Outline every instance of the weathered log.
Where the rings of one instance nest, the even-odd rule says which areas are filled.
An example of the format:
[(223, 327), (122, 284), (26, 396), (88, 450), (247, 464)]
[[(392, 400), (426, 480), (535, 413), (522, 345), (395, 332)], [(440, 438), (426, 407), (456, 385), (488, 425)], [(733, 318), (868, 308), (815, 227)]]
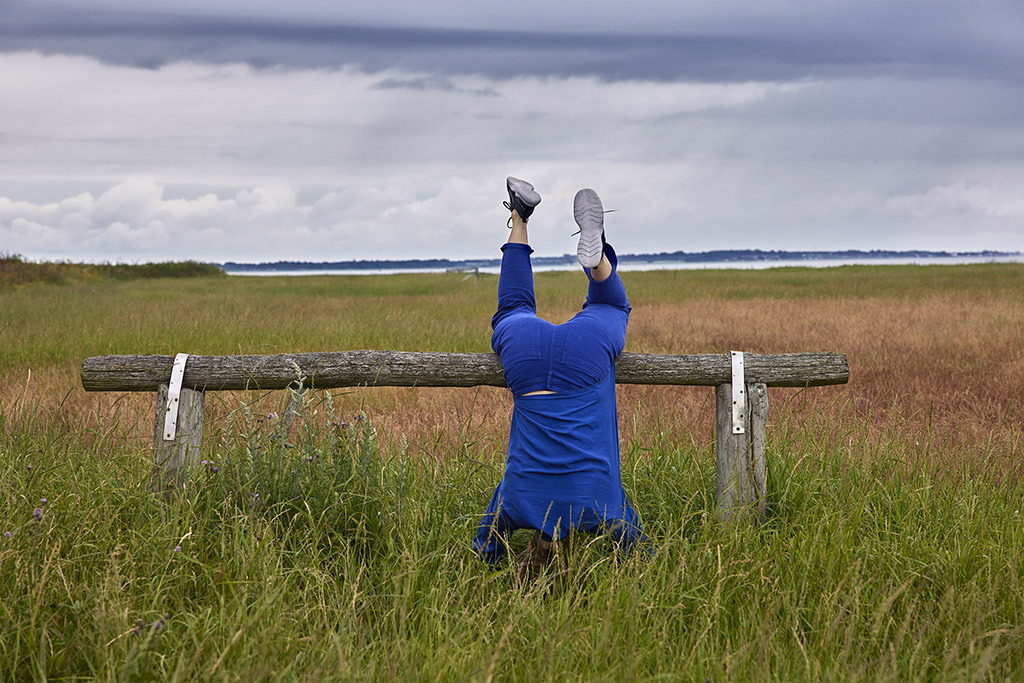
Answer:
[[(182, 386), (197, 390), (283, 389), (300, 383), (307, 388), (334, 388), (358, 386), (414, 386), (433, 387), (506, 386), (503, 370), (496, 353), (456, 353), (359, 350), (353, 351), (288, 354), (258, 356), (189, 356)], [(680, 355), (623, 353), (616, 360), (616, 382), (626, 384), (718, 386), (731, 380), (730, 354), (702, 354)], [(845, 354), (820, 353), (760, 354), (745, 353), (746, 381), (771, 386), (805, 387), (847, 383), (850, 375)], [(174, 357), (167, 355), (113, 355), (87, 358), (83, 361), (81, 375), (83, 387), (89, 391), (154, 391), (170, 377)]]

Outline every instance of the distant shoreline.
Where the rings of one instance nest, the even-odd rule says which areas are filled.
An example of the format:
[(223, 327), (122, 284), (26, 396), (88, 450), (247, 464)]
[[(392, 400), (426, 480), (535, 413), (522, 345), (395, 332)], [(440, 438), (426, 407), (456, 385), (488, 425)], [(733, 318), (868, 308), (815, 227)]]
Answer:
[[(903, 251), (883, 250), (805, 251), (718, 250), (705, 252), (678, 252), (651, 254), (621, 254), (618, 258), (622, 266), (690, 265), (697, 264), (732, 266), (758, 264), (765, 266), (772, 264), (793, 265), (827, 262), (837, 265), (864, 261), (950, 259), (976, 260), (1021, 257), (1023, 253), (991, 250), (965, 252), (910, 250)], [(500, 258), (488, 259), (459, 259), (355, 260), (326, 262), (286, 261), (251, 263), (225, 262), (217, 265), (228, 273), (281, 273), (298, 272), (309, 273), (333, 271), (440, 271), (452, 269), (497, 269), (500, 265)], [(576, 263), (576, 256), (572, 254), (552, 257), (534, 256), (533, 262), (536, 267), (545, 268), (573, 267)]]

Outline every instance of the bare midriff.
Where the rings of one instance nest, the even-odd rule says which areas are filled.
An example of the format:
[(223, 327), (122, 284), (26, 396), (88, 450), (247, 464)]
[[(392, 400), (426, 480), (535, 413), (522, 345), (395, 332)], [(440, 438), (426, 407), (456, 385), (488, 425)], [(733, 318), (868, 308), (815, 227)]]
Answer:
[(557, 392), (546, 390), (539, 390), (537, 391), (529, 392), (522, 395), (525, 396), (542, 395), (549, 394), (553, 394)]

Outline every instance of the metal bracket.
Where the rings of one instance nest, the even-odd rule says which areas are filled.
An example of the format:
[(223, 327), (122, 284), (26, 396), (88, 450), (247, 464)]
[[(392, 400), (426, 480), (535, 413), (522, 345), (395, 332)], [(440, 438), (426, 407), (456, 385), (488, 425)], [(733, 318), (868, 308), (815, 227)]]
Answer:
[(746, 403), (744, 369), (744, 353), (739, 351), (731, 351), (732, 369), (732, 434), (744, 434), (745, 413)]
[(179, 353), (175, 357), (168, 389), (168, 396), (163, 435), (163, 439), (170, 442), (175, 438), (178, 414), (179, 401), (185, 368), (189, 355), (188, 353)]

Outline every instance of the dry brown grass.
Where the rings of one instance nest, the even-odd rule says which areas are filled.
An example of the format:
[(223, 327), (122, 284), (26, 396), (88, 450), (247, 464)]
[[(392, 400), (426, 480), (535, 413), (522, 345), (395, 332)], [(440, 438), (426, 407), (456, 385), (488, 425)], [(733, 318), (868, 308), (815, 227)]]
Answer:
[[(955, 469), (1020, 468), (1024, 398), (1024, 307), (1016, 287), (970, 288), (924, 284), (920, 295), (865, 293), (786, 296), (770, 290), (762, 297), (748, 289), (743, 296), (713, 296), (696, 286), (657, 293), (658, 274), (630, 274), (627, 285), (637, 288), (627, 344), (628, 351), (670, 353), (723, 352), (732, 349), (760, 352), (830, 351), (846, 353), (852, 374), (848, 386), (771, 392), (770, 434), (795, 429), (820, 431), (823, 441), (839, 443), (844, 435), (857, 434), (873, 451), (847, 454), (853, 459), (872, 457), (882, 448), (903, 458), (932, 460)], [(500, 457), (512, 404), (505, 390), (484, 387), (473, 389), (363, 389), (332, 392), (339, 417), (366, 410), (387, 438), (402, 438), (427, 457), (440, 458), (471, 443)], [(10, 415), (32, 410), (55, 424), (112, 430), (142, 447), (150, 442), (152, 405), (150, 396), (84, 393), (77, 379), (77, 362), (48, 362), (43, 357), (28, 368), (8, 367), (0, 377), (0, 405)], [(624, 443), (642, 450), (654, 439), (670, 438), (682, 448), (707, 449), (712, 439), (713, 400), (710, 388), (619, 386), (620, 426)], [(338, 348), (359, 348), (379, 335), (411, 340), (404, 348), (430, 348), (430, 343), (401, 328), (406, 310), (415, 327), (423, 318), (424, 298), (413, 295), (343, 297), (334, 293), (328, 298), (312, 296), (272, 309), (282, 328), (312, 329), (339, 325), (336, 312), (344, 309), (347, 321), (359, 318), (376, 321), (353, 332), (358, 341)], [(427, 327), (431, 337), (448, 334), (453, 339), (434, 348), (465, 350), (465, 339), (482, 327), (474, 321), (489, 316), (492, 280), (457, 302), (450, 328)], [(578, 283), (562, 274), (537, 277), (541, 314), (555, 321), (570, 317), (578, 305)], [(283, 396), (221, 393), (209, 399), (208, 423), (212, 429), (241, 401), (253, 401), (268, 412), (280, 410)], [(231, 303), (236, 315), (250, 317), (274, 303), (253, 296), (250, 300), (236, 297)], [(322, 349), (325, 344), (319, 336), (306, 348), (300, 343), (268, 352)], [(425, 293), (432, 308), (442, 300), (437, 292)], [(919, 271), (917, 278), (938, 277), (937, 272)], [(223, 320), (225, 311), (207, 317)], [(215, 305), (206, 293), (203, 305)]]

